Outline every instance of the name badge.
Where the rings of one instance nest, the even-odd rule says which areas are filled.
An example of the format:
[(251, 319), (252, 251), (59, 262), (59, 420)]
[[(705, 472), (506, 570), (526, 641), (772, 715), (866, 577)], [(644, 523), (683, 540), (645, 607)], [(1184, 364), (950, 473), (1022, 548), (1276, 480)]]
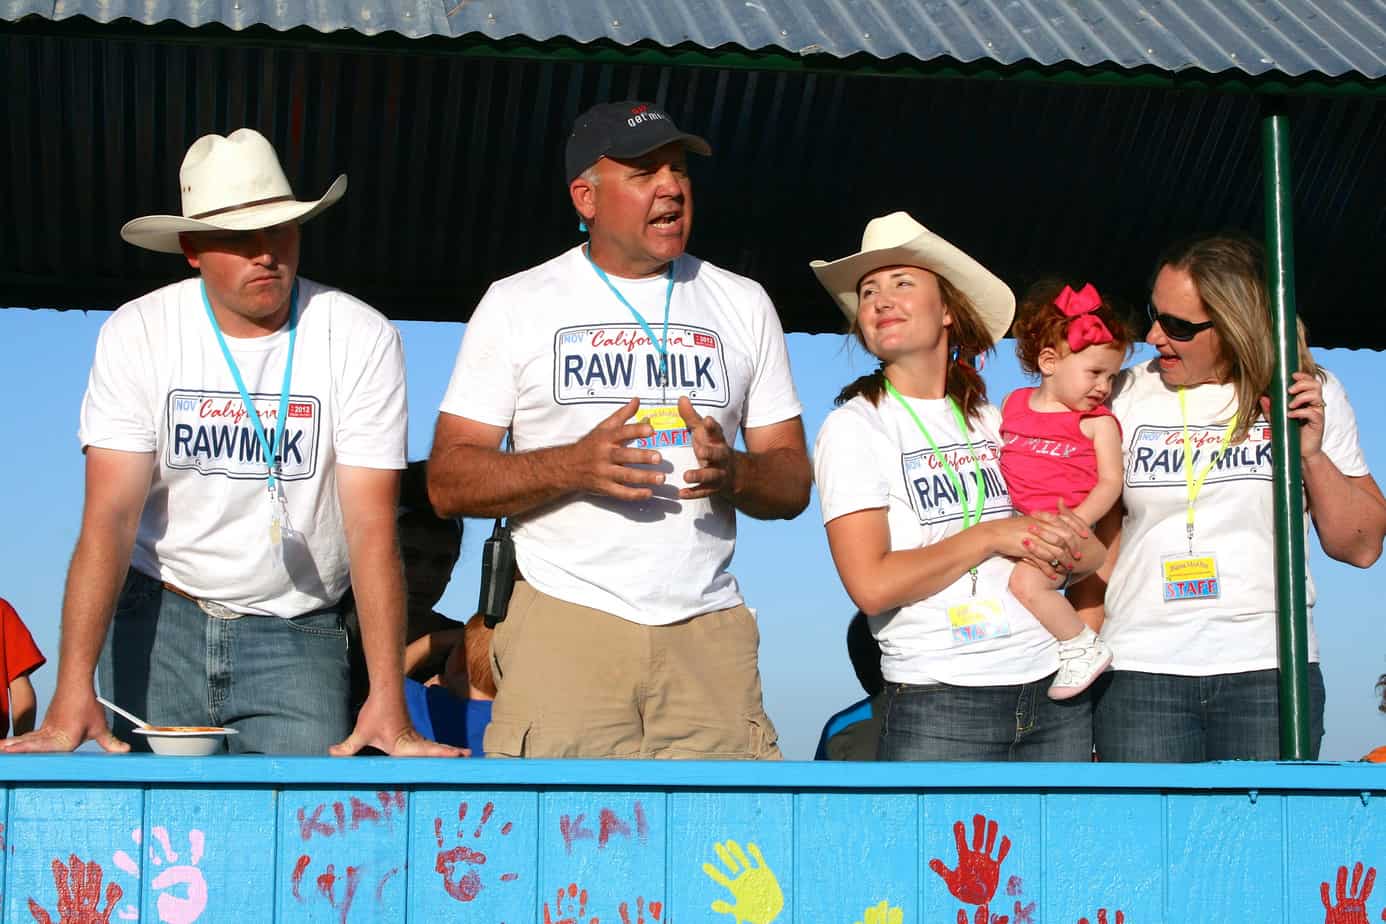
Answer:
[(1010, 628), (1002, 602), (997, 598), (976, 598), (950, 607), (947, 611), (954, 644), (960, 646), (1010, 635)]
[(269, 535), (270, 544), (277, 557), (283, 561), (286, 551), (285, 546), (294, 543), (303, 544), (303, 536), (291, 525), (282, 479), (279, 479), (269, 491), (270, 516)]
[(659, 449), (674, 446), (692, 446), (691, 434), (676, 406), (660, 406), (640, 407), (635, 416), (635, 423), (648, 422), (655, 432), (652, 436), (635, 440), (633, 444), (634, 448)]
[(1161, 562), (1161, 574), (1163, 590), (1163, 600), (1167, 602), (1194, 599), (1214, 599), (1220, 596), (1220, 583), (1215, 555), (1199, 553), (1191, 555), (1166, 555)]

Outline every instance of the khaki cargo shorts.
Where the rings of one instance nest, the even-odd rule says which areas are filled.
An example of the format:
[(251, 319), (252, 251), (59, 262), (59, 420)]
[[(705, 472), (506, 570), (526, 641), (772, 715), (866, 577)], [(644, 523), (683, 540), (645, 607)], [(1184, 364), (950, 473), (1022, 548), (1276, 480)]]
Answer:
[(517, 580), (505, 620), (497, 626), (490, 646), (498, 692), (484, 742), (487, 757), (598, 757), (695, 759), (780, 759), (776, 731), (764, 711), (757, 659), (760, 634), (753, 616), (744, 605), (701, 615), (669, 626), (643, 626), (602, 611), (562, 601), (539, 592), (526, 582)]

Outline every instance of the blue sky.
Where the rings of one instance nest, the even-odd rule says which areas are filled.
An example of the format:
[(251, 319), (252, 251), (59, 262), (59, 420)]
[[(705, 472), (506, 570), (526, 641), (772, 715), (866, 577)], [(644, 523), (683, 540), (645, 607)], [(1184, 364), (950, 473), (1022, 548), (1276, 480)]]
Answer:
[[(0, 429), (8, 448), (0, 465), (4, 478), (4, 535), (0, 542), (0, 593), (18, 609), (51, 662), (34, 676), (41, 710), (50, 698), (56, 675), (58, 629), (63, 581), (80, 522), (83, 468), (76, 436), (78, 413), (98, 330), (106, 313), (0, 310)], [(809, 759), (826, 716), (862, 696), (846, 657), (843, 635), (853, 608), (836, 577), (821, 524), (816, 495), (809, 509), (793, 522), (762, 523), (742, 518), (733, 569), (762, 626), (761, 666), (767, 706), (789, 759)], [(1373, 684), (1386, 665), (1378, 618), (1384, 564), (1362, 571), (1328, 560), (1311, 539), (1310, 561), (1320, 593), (1316, 612), (1328, 698), (1323, 758), (1354, 760), (1386, 739), (1386, 715), (1377, 712)], [(460, 323), (401, 323), (408, 365), (411, 459), (427, 456), (436, 414), (464, 329)], [(788, 342), (810, 445), (840, 386), (871, 368), (870, 359), (840, 336), (792, 334)], [(1364, 429), (1380, 422), (1372, 397), (1386, 366), (1386, 356), (1365, 351), (1316, 351), (1316, 356), (1343, 380)], [(468, 520), (462, 559), (439, 610), (464, 620), (476, 604), (479, 547), (490, 525)], [(1024, 382), (1007, 340), (984, 371), (994, 402)], [(1379, 426), (1361, 433), (1367, 460), (1379, 480), (1386, 469), (1386, 429)]]

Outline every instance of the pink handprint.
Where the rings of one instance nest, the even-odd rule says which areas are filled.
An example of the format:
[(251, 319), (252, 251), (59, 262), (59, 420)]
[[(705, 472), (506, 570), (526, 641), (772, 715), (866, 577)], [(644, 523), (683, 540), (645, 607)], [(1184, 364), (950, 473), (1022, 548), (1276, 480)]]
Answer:
[[(1000, 865), (1008, 854), (1011, 842), (1008, 837), (1002, 836), (997, 856), (994, 860), (989, 856), (995, 844), (998, 826), (995, 820), (988, 822), (980, 813), (973, 818), (974, 830), (972, 850), (967, 849), (964, 824), (960, 819), (953, 826), (958, 855), (957, 869), (948, 869), (940, 858), (930, 859), (929, 867), (944, 880), (950, 893), (961, 902), (976, 905), (986, 905), (995, 894), (999, 882)], [(982, 841), (985, 829), (985, 846)]]
[[(201, 830), (193, 829), (188, 832), (188, 845), (187, 864), (177, 864), (181, 854), (173, 849), (167, 828), (155, 825), (150, 832), (163, 853), (159, 853), (152, 845), (148, 850), (148, 858), (156, 868), (166, 863), (172, 864), (158, 873), (150, 884), (153, 889), (161, 892), (156, 903), (159, 920), (165, 924), (190, 924), (201, 916), (207, 905), (207, 884), (199, 866), (205, 847), (205, 835)], [(117, 850), (113, 857), (115, 865), (124, 872), (139, 879), (140, 865), (123, 850)], [(131, 903), (119, 910), (118, 917), (124, 920), (136, 920), (139, 916), (138, 909)], [(131, 840), (139, 847), (143, 842), (143, 832), (137, 828), (131, 831)]]
[[(1107, 908), (1100, 908), (1097, 913), (1097, 924), (1109, 924)], [(1123, 911), (1117, 910), (1115, 914), (1115, 920), (1112, 924), (1125, 924), (1125, 917)], [(1089, 920), (1085, 917), (1079, 920), (1078, 924), (1089, 924)]]
[(1035, 902), (1031, 902), (1027, 905), (1022, 907), (1021, 902), (1017, 899), (1014, 904), (1013, 915), (1013, 924), (1033, 924), (1035, 911), (1037, 906)]
[(1365, 906), (1374, 884), (1376, 871), (1374, 867), (1368, 868), (1364, 882), (1362, 875), (1364, 865), (1359, 861), (1354, 865), (1351, 890), (1347, 890), (1347, 866), (1340, 866), (1337, 873), (1335, 893), (1336, 903), (1330, 906), (1329, 887), (1326, 882), (1321, 883), (1321, 900), (1327, 912), (1324, 924), (1369, 924)]

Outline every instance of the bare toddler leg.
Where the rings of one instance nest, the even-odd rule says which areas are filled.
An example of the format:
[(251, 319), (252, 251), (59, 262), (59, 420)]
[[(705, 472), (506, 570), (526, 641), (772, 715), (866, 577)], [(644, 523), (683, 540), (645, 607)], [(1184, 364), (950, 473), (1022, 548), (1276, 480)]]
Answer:
[(1060, 667), (1048, 691), (1049, 697), (1059, 700), (1076, 696), (1089, 686), (1112, 663), (1111, 649), (1093, 630), (1084, 624), (1067, 599), (1059, 590), (1063, 580), (1051, 580), (1033, 566), (1020, 561), (1013, 570), (1009, 585), (1011, 592), (1059, 642)]

